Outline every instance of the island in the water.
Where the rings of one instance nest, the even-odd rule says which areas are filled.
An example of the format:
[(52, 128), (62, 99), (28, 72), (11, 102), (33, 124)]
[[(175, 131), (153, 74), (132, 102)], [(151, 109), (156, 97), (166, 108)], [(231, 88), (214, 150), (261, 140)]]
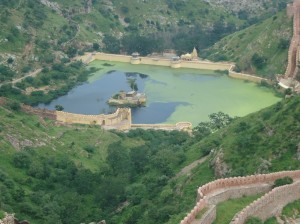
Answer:
[(107, 103), (112, 106), (121, 106), (132, 107), (145, 106), (146, 100), (146, 95), (143, 93), (139, 93), (135, 91), (126, 92), (124, 91), (120, 91), (120, 92), (116, 94), (109, 99)]

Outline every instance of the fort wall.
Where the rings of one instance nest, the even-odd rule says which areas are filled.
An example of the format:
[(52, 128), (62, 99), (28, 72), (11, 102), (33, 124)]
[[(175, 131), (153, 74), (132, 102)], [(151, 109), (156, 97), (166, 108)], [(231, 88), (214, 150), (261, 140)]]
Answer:
[[(131, 125), (131, 109), (127, 108), (118, 108), (116, 112), (112, 114), (104, 115), (105, 114), (95, 115), (89, 115), (77, 114), (60, 111), (56, 111), (56, 120), (62, 122), (67, 123), (88, 124), (92, 124), (99, 125), (105, 127), (109, 127), (113, 126), (114, 127), (119, 127), (116, 129), (130, 129)], [(117, 126), (121, 124), (123, 125), (119, 126)]]
[(300, 198), (300, 181), (292, 184), (279, 187), (276, 188), (271, 191), (252, 203), (235, 216), (231, 224), (242, 224), (250, 217), (256, 217), (264, 221), (269, 218), (281, 213), (284, 206)]
[(198, 223), (205, 224), (209, 224), (213, 222), (216, 218), (216, 207), (217, 206), (214, 205), (210, 206), (210, 207), (207, 212), (205, 212), (201, 218)]
[(295, 1), (291, 4), (287, 4), (287, 14), (289, 17), (293, 17), (293, 36), (290, 45), (288, 53), (288, 63), (285, 74), (285, 78), (295, 78), (298, 72), (299, 49), (300, 45), (300, 0), (294, 0)]
[[(251, 195), (260, 193), (268, 191), (276, 179), (282, 178), (288, 176), (295, 180), (300, 179), (300, 169), (295, 171), (284, 171), (275, 173), (254, 175), (245, 177), (237, 177), (221, 179), (216, 180), (208, 183), (198, 188), (197, 193), (197, 202), (192, 210), (181, 222), (181, 224), (188, 224), (192, 223), (195, 219), (196, 215), (207, 205), (214, 205), (222, 201), (227, 200), (231, 198), (238, 198), (244, 195)], [(263, 213), (263, 208), (261, 208)], [(296, 200), (297, 198), (293, 199)]]
[(238, 79), (245, 80), (258, 83), (261, 83), (261, 81), (266, 81), (268, 82), (269, 80), (264, 78), (252, 75), (242, 73), (238, 73), (231, 70), (229, 70), (229, 77)]
[(139, 128), (147, 130), (147, 129), (160, 130), (170, 130), (187, 131), (192, 129), (192, 124), (189, 122), (179, 122), (175, 124), (133, 124), (131, 125), (131, 129), (137, 129)]

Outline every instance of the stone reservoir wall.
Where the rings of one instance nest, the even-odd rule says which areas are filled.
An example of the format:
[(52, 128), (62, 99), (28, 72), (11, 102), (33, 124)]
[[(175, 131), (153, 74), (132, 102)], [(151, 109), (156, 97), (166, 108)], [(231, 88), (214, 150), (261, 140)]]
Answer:
[(90, 115), (76, 114), (60, 111), (56, 111), (56, 115), (57, 115), (56, 119), (61, 122), (68, 123), (88, 124), (92, 124), (104, 126), (113, 126), (117, 129), (118, 125), (123, 124), (121, 129), (130, 129), (131, 125), (131, 110), (128, 108), (119, 108), (115, 113), (106, 115), (102, 114), (98, 115)]
[(229, 63), (202, 61), (178, 61), (174, 62), (170, 59), (157, 58), (145, 57), (132, 58), (131, 56), (123, 55), (111, 54), (99, 53), (95, 53), (93, 54), (87, 54), (79, 58), (80, 59), (85, 62), (88, 63), (94, 60), (101, 60), (121, 62), (125, 62), (135, 64), (152, 65), (159, 66), (163, 66), (177, 68), (190, 68), (194, 69), (215, 70), (228, 70), (234, 65)]
[(92, 54), (87, 54), (77, 59), (79, 59), (88, 64), (92, 61), (97, 60), (113, 61), (118, 62), (122, 62), (134, 64), (140, 64), (147, 65), (162, 66), (176, 68), (186, 68), (206, 70), (225, 70), (229, 71), (229, 77), (260, 83), (263, 80), (267, 81), (267, 79), (252, 75), (234, 72), (233, 70), (234, 64), (230, 63), (222, 62), (198, 61), (186, 61), (182, 60), (178, 61), (173, 61), (170, 59), (159, 58), (143, 57), (132, 58), (131, 56), (123, 55), (112, 54), (98, 53), (94, 53)]
[(229, 72), (229, 77), (235, 78), (243, 80), (252, 81), (252, 82), (261, 83), (261, 81), (267, 81), (268, 83), (268, 80), (264, 78), (252, 75), (242, 73), (238, 73), (231, 70), (233, 69), (230, 69)]
[[(295, 180), (300, 179), (300, 169), (295, 171), (284, 171), (275, 173), (267, 174), (254, 175), (245, 177), (239, 177), (220, 179), (214, 181), (206, 184), (200, 187), (197, 192), (197, 202), (192, 210), (181, 222), (181, 224), (189, 224), (195, 221), (196, 216), (205, 206), (210, 205), (215, 205), (220, 202), (232, 198), (236, 198), (241, 197), (246, 194), (248, 195), (252, 195), (268, 191), (275, 180), (281, 178), (288, 176)], [(213, 215), (205, 212), (205, 215), (213, 217)], [(212, 222), (198, 222), (202, 224), (207, 224)], [(296, 197), (299, 195), (295, 195), (294, 200), (300, 198), (300, 194), (298, 198)], [(264, 207), (262, 207), (260, 212), (264, 213)], [(281, 191), (277, 192), (278, 196)], [(205, 218), (205, 216), (201, 218)]]

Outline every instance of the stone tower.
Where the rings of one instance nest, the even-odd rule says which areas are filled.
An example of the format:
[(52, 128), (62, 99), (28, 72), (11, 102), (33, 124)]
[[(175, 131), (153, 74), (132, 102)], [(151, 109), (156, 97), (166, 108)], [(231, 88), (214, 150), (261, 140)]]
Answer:
[(194, 59), (198, 59), (198, 53), (195, 47), (194, 48), (191, 54), (191, 58)]

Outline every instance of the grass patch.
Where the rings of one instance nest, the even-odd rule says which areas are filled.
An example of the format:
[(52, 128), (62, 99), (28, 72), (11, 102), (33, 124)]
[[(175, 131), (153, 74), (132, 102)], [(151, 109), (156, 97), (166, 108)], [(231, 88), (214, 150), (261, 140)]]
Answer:
[(285, 206), (282, 212), (282, 215), (288, 217), (292, 217), (296, 216), (296, 218), (300, 218), (300, 200), (299, 200), (292, 202)]
[(221, 224), (230, 223), (230, 222), (234, 216), (234, 215), (240, 211), (252, 202), (258, 198), (261, 197), (261, 194), (252, 196), (247, 196), (240, 198), (236, 199), (232, 199), (218, 204), (217, 207), (217, 215), (216, 220), (212, 223), (215, 224)]

